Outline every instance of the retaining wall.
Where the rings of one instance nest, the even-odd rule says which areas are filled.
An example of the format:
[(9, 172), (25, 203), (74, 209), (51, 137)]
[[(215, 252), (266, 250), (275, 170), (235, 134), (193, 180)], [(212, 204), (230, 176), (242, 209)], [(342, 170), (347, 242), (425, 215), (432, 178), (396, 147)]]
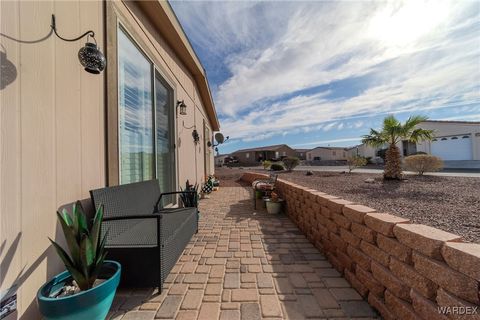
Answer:
[[(370, 304), (386, 319), (461, 319), (476, 320), (480, 319), (480, 250), (480, 245), (463, 242), (461, 237), (432, 227), (412, 223), (407, 219), (385, 213), (378, 213), (374, 209), (283, 180), (278, 179), (276, 187), (277, 192), (286, 200), (286, 212), (312, 243), (323, 252), (331, 263)], [(241, 179), (250, 183), (257, 179), (265, 179), (267, 175), (255, 173), (244, 173)]]

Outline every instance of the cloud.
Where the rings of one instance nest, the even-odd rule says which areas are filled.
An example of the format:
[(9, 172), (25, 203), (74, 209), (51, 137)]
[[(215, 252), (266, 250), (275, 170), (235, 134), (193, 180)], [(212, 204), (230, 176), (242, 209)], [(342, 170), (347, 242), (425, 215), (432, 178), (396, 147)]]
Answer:
[(361, 139), (358, 137), (351, 137), (349, 138), (334, 139), (326, 140), (319, 140), (306, 143), (296, 144), (294, 145), (297, 146), (315, 146), (319, 145), (332, 143), (347, 142), (359, 142)]
[[(417, 113), (442, 109), (454, 110), (466, 104), (478, 106), (480, 102), (480, 48), (478, 44), (480, 8), (475, 2), (460, 1), (454, 2), (433, 1), (427, 2), (413, 0), (398, 2), (178, 2), (172, 3), (196, 48), (201, 48), (208, 71), (214, 70), (215, 76), (213, 93), (223, 129), (228, 136), (246, 141), (271, 138), (300, 130), (304, 132), (339, 130), (364, 127), (366, 122), (360, 119), (378, 115), (404, 112)], [(354, 92), (337, 84), (343, 80), (362, 81), (362, 89)]]

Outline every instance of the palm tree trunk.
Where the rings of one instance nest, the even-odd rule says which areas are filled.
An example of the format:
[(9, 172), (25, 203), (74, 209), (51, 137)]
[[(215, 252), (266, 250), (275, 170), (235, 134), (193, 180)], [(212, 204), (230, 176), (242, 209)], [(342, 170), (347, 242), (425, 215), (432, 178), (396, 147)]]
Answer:
[(384, 179), (390, 180), (395, 179), (399, 180), (402, 178), (401, 157), (400, 151), (395, 144), (391, 144), (386, 152), (385, 160), (386, 162), (384, 172)]

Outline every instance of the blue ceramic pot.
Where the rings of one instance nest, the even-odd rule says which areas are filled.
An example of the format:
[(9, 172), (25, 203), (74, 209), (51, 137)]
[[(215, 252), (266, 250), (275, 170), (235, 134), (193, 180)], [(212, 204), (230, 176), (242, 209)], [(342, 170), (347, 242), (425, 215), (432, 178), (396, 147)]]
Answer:
[(62, 272), (40, 288), (37, 294), (37, 301), (40, 312), (45, 320), (76, 320), (80, 319), (97, 320), (104, 320), (111, 306), (115, 293), (120, 281), (121, 266), (118, 262), (106, 260), (102, 269), (100, 278), (108, 279), (94, 288), (73, 295), (59, 298), (49, 298), (49, 293), (62, 287), (65, 282), (71, 278), (69, 271)]

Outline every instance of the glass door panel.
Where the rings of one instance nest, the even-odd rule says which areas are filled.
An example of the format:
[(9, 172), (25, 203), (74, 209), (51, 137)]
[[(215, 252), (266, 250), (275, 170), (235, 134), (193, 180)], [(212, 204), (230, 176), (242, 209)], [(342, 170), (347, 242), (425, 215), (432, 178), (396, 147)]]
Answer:
[(121, 27), (118, 33), (118, 75), (119, 107), (119, 142), (120, 164), (120, 183), (123, 184), (153, 179), (155, 173), (154, 156), (153, 116), (152, 71), (151, 62), (147, 59), (131, 40)]

